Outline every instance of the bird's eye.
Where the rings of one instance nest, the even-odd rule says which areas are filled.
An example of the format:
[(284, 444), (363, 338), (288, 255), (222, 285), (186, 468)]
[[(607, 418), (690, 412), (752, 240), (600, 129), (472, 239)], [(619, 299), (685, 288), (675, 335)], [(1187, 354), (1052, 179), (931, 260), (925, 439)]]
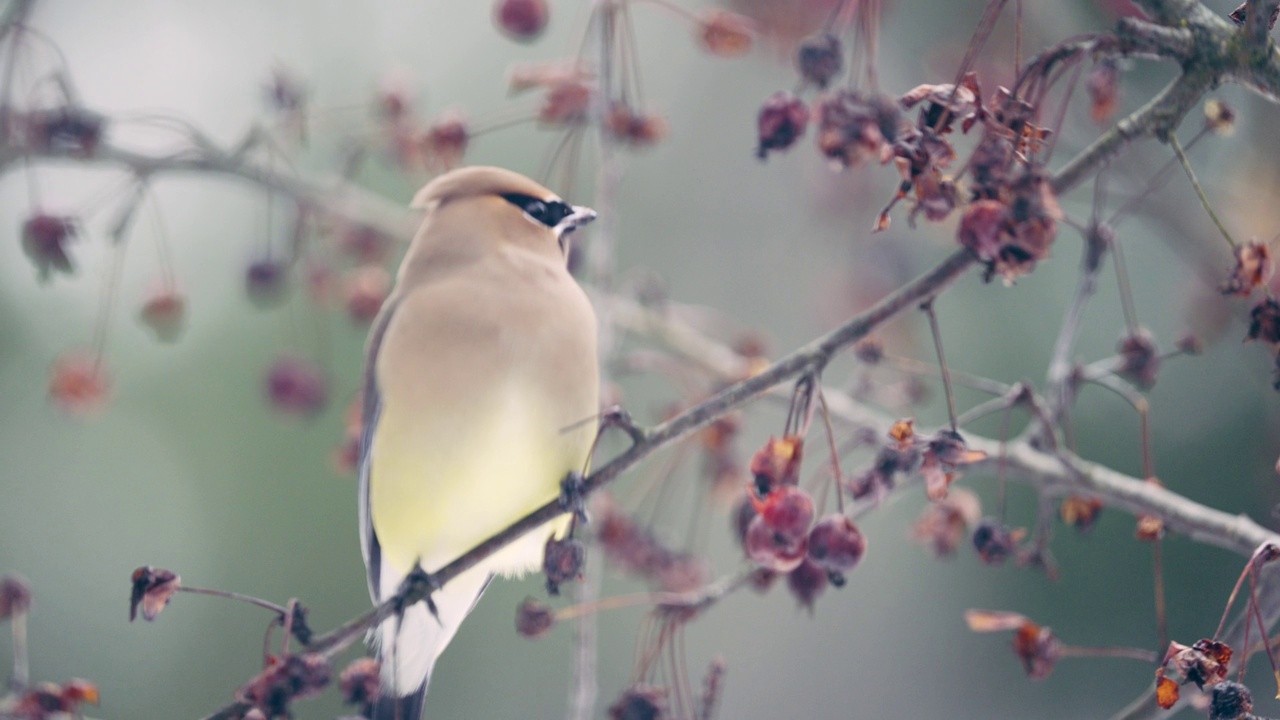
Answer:
[(544, 201), (534, 197), (520, 194), (507, 194), (502, 197), (518, 207), (532, 219), (550, 228), (554, 228), (563, 218), (572, 213), (572, 208), (560, 200)]
[(548, 208), (546, 204), (535, 199), (524, 207), (524, 211), (531, 217), (538, 221), (550, 225), (547, 221)]

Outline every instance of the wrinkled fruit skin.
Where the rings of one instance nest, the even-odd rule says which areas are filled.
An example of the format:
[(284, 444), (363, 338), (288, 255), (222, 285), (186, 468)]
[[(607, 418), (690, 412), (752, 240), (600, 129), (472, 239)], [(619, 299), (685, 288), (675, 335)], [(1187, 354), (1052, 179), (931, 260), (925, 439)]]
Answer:
[(494, 21), (503, 32), (513, 39), (526, 42), (531, 41), (540, 36), (545, 29), (549, 18), (549, 9), (545, 0), (499, 0), (494, 9)]
[(815, 514), (814, 502), (808, 493), (795, 486), (783, 486), (768, 495), (762, 503), (760, 515), (768, 528), (789, 543), (794, 543), (805, 537), (809, 530)]
[(758, 141), (757, 155), (761, 160), (766, 159), (769, 153), (788, 149), (805, 133), (810, 117), (809, 108), (802, 100), (788, 92), (780, 91), (770, 96), (761, 107), (757, 119)]
[(829, 573), (844, 573), (855, 567), (865, 553), (866, 547), (865, 537), (850, 518), (838, 513), (823, 517), (811, 530), (808, 540), (808, 556), (816, 565)]
[(775, 532), (765, 522), (763, 516), (755, 516), (748, 525), (744, 545), (748, 558), (759, 567), (786, 574), (797, 568), (804, 560), (807, 554), (807, 537), (803, 537), (798, 541), (791, 541)]

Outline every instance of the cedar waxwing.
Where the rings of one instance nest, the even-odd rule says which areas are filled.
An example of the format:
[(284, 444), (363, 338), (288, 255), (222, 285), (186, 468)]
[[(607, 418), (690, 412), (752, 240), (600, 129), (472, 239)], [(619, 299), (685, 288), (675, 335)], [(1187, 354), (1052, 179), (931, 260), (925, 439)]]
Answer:
[[(431, 573), (558, 494), (563, 480), (571, 471), (583, 471), (595, 433), (599, 391), (596, 318), (586, 295), (567, 270), (568, 234), (596, 217), (590, 209), (569, 205), (529, 178), (498, 168), (476, 167), (449, 172), (424, 186), (412, 203), (428, 212), (401, 264), (394, 287), (373, 325), (366, 352), (364, 426), (360, 447), (359, 511), (362, 547), (372, 599), (378, 603), (393, 594), (416, 565)], [(419, 720), (433, 665), (495, 574), (518, 575), (540, 567), (547, 531), (529, 533), (431, 595), (439, 617), (433, 617), (423, 602), (384, 622), (372, 635), (382, 664), (383, 696), (374, 711), (374, 720)], [(566, 517), (553, 523), (555, 530), (566, 526)]]

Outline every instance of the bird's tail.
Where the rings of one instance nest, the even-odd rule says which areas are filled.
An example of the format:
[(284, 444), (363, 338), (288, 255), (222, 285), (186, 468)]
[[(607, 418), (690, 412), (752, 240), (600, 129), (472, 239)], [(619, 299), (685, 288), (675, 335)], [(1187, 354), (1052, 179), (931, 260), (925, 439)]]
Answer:
[(422, 716), (427, 689), (426, 683), (416, 691), (408, 695), (395, 697), (388, 695), (383, 695), (369, 710), (366, 714), (370, 720), (419, 720)]
[[(431, 596), (438, 614), (433, 617), (424, 602), (407, 607), (401, 617), (390, 617), (376, 631), (375, 642), (382, 669), (382, 698), (374, 705), (370, 720), (420, 720), (432, 670), (437, 659), (456, 633), (465, 617), (471, 612), (492, 577), (484, 571), (461, 574)], [(396, 591), (403, 578), (388, 577), (384, 569), (381, 597), (387, 597)]]

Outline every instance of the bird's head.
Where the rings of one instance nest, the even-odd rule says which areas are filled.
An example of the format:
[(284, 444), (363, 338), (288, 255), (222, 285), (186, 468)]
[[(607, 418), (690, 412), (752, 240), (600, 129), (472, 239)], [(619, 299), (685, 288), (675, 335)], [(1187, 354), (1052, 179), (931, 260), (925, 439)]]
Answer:
[(425, 240), (442, 252), (467, 252), (466, 248), (456, 246), (470, 244), (509, 243), (541, 255), (559, 258), (563, 263), (568, 253), (568, 239), (573, 230), (594, 220), (597, 213), (586, 207), (570, 205), (546, 188), (523, 175), (497, 167), (468, 167), (449, 172), (435, 179), (419, 191), (411, 206), (427, 210), (428, 218), (417, 242)]

